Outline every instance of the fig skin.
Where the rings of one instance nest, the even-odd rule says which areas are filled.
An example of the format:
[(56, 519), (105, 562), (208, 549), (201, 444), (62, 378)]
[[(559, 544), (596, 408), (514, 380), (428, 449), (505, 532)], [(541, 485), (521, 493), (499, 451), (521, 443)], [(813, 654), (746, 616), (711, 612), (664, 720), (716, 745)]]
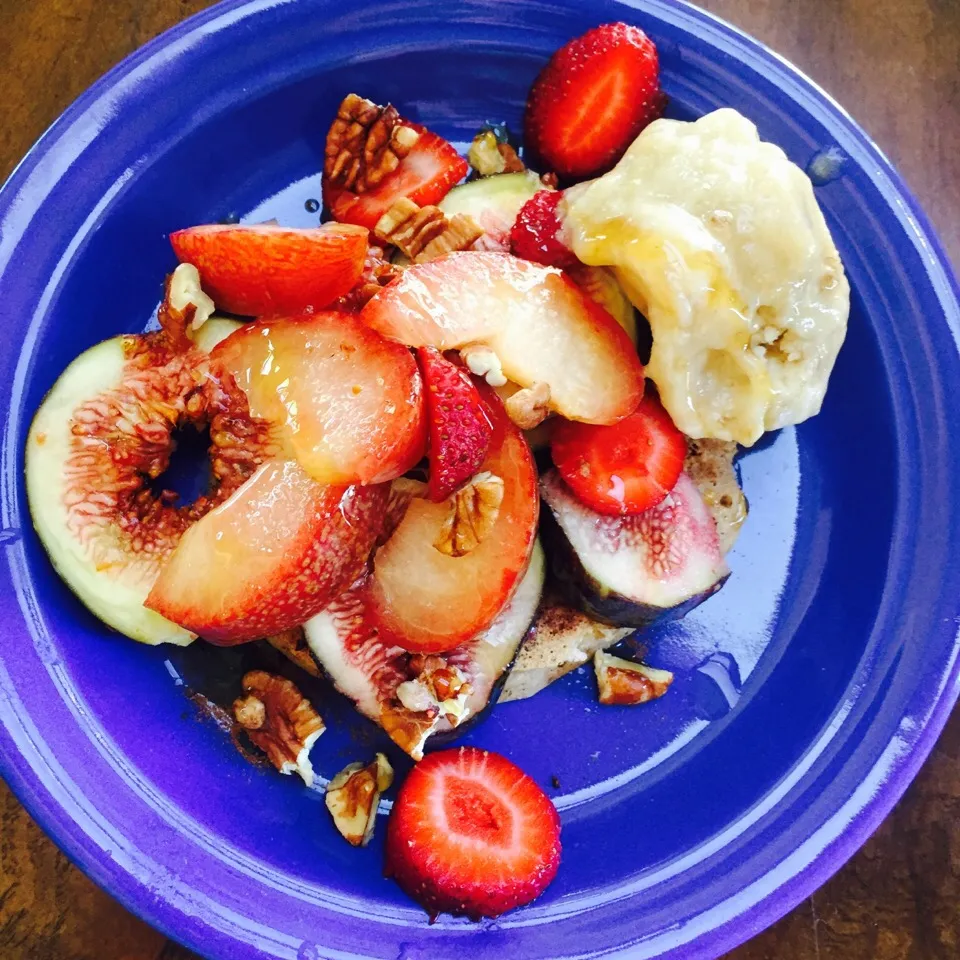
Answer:
[[(114, 337), (83, 352), (60, 376), (37, 411), (27, 439), (25, 469), (28, 500), (34, 526), (57, 572), (89, 610), (110, 627), (138, 642), (188, 644), (195, 636), (142, 606), (163, 560), (172, 552), (185, 530), (236, 490), (271, 451), (270, 430), (252, 420), (234, 391), (224, 388), (212, 373), (206, 355), (197, 348), (178, 346), (166, 332)], [(212, 490), (192, 503), (180, 506), (172, 493), (155, 494), (150, 486), (167, 467), (178, 427), (211, 427)]]
[[(318, 668), (340, 692), (352, 700), (361, 714), (381, 726), (384, 697), (389, 701), (400, 682), (410, 678), (406, 669), (411, 656), (398, 648), (364, 644), (365, 636), (351, 638), (350, 624), (363, 616), (363, 592), (359, 584), (305, 626), (307, 645)], [(445, 721), (431, 731), (418, 745), (429, 750), (460, 737), (475, 723), (485, 717), (497, 700), (522, 643), (528, 636), (535, 620), (543, 590), (545, 562), (542, 549), (537, 541), (529, 565), (513, 598), (487, 631), (445, 655), (467, 675), (474, 689), (469, 698), (470, 713), (456, 728)], [(364, 655), (361, 663), (354, 653), (345, 655), (344, 648), (351, 649), (351, 639), (359, 639)], [(394, 740), (408, 753), (410, 745)]]
[(721, 589), (730, 575), (729, 569), (705, 589), (690, 596), (678, 604), (667, 607), (646, 603), (624, 596), (606, 586), (588, 571), (556, 519), (552, 510), (548, 507), (541, 511), (540, 533), (550, 560), (551, 571), (567, 597), (592, 619), (616, 627), (644, 628), (681, 619)]

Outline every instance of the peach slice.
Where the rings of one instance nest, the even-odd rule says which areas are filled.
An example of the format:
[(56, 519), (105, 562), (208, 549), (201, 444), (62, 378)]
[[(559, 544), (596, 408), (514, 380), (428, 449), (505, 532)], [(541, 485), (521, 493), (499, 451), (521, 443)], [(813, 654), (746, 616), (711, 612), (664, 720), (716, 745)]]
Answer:
[(375, 555), (373, 573), (366, 586), (370, 612), (383, 639), (413, 652), (437, 652), (449, 650), (487, 629), (509, 601), (526, 570), (536, 537), (539, 508), (536, 466), (522, 433), (508, 420), (497, 397), (489, 390), (483, 393), (495, 421), (492, 444), (477, 476), (502, 480), (502, 497), (494, 510), (474, 526), (482, 532), (479, 543), (461, 555), (441, 548), (451, 517), (455, 495), (440, 503), (413, 497), (397, 529)]
[(571, 420), (610, 425), (634, 411), (643, 394), (643, 370), (631, 340), (615, 320), (560, 271), (498, 252), (465, 251), (412, 267), (368, 302), (360, 318), (385, 336), (414, 347), (432, 346), (445, 351), (474, 343), (487, 344), (497, 355), (506, 378), (525, 387), (544, 382), (550, 387), (550, 408)]
[(162, 568), (144, 605), (188, 630), (220, 645), (231, 645), (288, 630), (315, 615), (361, 574), (381, 527), (389, 498), (389, 486), (351, 487), (319, 485), (294, 461), (267, 461), (230, 498), (188, 529)]
[(295, 318), (266, 320), (244, 326), (218, 345), (212, 353), (213, 361), (230, 373), (247, 396), (251, 414), (279, 425), (289, 450), (312, 478), (325, 484), (381, 483), (402, 475), (422, 458), (427, 438), (422, 381), (414, 358), (406, 347), (382, 337), (350, 313), (324, 312)]

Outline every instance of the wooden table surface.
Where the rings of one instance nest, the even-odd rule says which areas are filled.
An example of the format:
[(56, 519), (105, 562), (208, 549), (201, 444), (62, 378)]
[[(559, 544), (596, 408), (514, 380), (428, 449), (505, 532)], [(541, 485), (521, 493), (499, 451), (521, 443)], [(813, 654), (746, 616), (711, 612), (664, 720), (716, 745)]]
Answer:
[[(955, 0), (708, 0), (701, 5), (744, 28), (797, 64), (847, 107), (899, 167), (933, 219), (956, 265), (960, 263), (960, 3)], [(877, 834), (829, 883), (780, 922), (728, 956), (740, 960), (953, 960), (960, 954), (960, 712), (956, 713), (924, 770)], [(0, 179), (4, 178), (47, 125), (84, 89), (114, 63), (163, 30), (209, 4), (202, 0), (0, 0)], [(4, 960), (185, 960), (190, 955), (129, 914), (76, 870), (41, 832), (0, 781), (0, 957)]]

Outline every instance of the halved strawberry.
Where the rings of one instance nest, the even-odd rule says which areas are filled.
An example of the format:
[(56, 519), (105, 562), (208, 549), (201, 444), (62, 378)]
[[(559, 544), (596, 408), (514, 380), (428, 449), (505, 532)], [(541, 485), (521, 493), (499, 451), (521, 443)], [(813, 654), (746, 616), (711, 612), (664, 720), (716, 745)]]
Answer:
[(419, 138), (394, 172), (390, 174), (374, 189), (358, 194), (323, 179), (323, 198), (334, 219), (342, 223), (356, 224), (372, 229), (383, 214), (387, 212), (396, 200), (405, 197), (422, 206), (438, 203), (454, 185), (467, 174), (468, 162), (458, 155), (455, 148), (441, 137), (417, 125), (405, 121), (405, 126), (412, 127), (420, 132)]
[(450, 495), (478, 471), (486, 456), (493, 433), (490, 415), (475, 385), (464, 370), (448, 360), (435, 348), (423, 347), (416, 351), (424, 383), (429, 424), (428, 456), (430, 463), (428, 494), (431, 500), (438, 502)]
[[(486, 384), (478, 385), (494, 426), (488, 454), (479, 467), (488, 484), (499, 485), (503, 498), (492, 508), (476, 499), (477, 513), (460, 518), (455, 512), (453, 497), (437, 504), (417, 497), (411, 500), (404, 516), (391, 537), (375, 554), (373, 573), (367, 585), (370, 616), (385, 640), (412, 652), (430, 653), (449, 650), (485, 631), (511, 599), (526, 570), (536, 538), (539, 507), (536, 464), (521, 431), (509, 420), (499, 399)], [(479, 543), (462, 554), (440, 549), (461, 522), (478, 531)]]
[(163, 567), (144, 605), (188, 630), (220, 645), (231, 645), (274, 634), (306, 622), (360, 575), (381, 527), (389, 498), (389, 485), (361, 487), (326, 486), (316, 483), (293, 461), (267, 461), (230, 498), (188, 529)]
[(542, 190), (529, 199), (520, 210), (511, 230), (510, 237), (512, 251), (516, 256), (545, 265), (569, 269), (579, 266), (580, 262), (574, 253), (559, 237), (561, 223), (557, 215), (557, 207), (563, 196), (561, 191)]
[(601, 25), (572, 40), (556, 52), (535, 81), (528, 98), (525, 117), (525, 145), (541, 159), (544, 168), (551, 169), (567, 181), (594, 177), (613, 166), (641, 130), (664, 112), (666, 99), (660, 88), (657, 51), (652, 41), (637, 27), (618, 22)]
[(661, 503), (678, 482), (686, 454), (686, 440), (653, 394), (647, 394), (634, 413), (611, 426), (599, 426), (568, 421), (557, 421), (552, 433), (551, 451), (554, 462), (563, 479), (581, 501), (597, 512), (608, 515), (624, 515), (641, 513)]
[(560, 821), (554, 805), (535, 781), (503, 756), (470, 746), (430, 754), (412, 770), (398, 793), (387, 825), (385, 874), (394, 878), (406, 893), (426, 908), (433, 918), (442, 911), (475, 919), (497, 916), (528, 903), (541, 894), (556, 875), (561, 856)]
[(202, 225), (171, 233), (170, 242), (179, 260), (193, 264), (199, 272), (203, 289), (210, 295), (219, 309), (246, 316), (257, 316), (298, 313), (327, 306), (352, 288), (360, 277), (366, 260), (368, 231), (352, 225), (329, 224), (318, 228), (298, 229), (267, 225)]

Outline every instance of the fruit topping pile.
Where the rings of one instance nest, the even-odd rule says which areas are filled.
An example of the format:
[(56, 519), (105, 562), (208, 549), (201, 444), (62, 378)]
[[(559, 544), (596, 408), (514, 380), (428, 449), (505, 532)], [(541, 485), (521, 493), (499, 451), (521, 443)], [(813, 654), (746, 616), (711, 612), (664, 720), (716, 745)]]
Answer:
[[(683, 615), (722, 587), (730, 572), (725, 558), (747, 513), (733, 464), (738, 440), (756, 440), (758, 363), (776, 367), (774, 387), (815, 368), (824, 386), (836, 350), (843, 271), (827, 243), (792, 268), (784, 243), (744, 278), (745, 249), (756, 245), (741, 186), (756, 177), (756, 150), (742, 161), (712, 140), (698, 157), (666, 121), (655, 46), (638, 28), (617, 22), (593, 29), (555, 54), (529, 91), (522, 148), (502, 125), (483, 126), (464, 157), (437, 132), (354, 93), (344, 98), (331, 122), (321, 168), (327, 221), (307, 230), (266, 224), (185, 226), (169, 236), (176, 257), (153, 332), (119, 336), (86, 351), (63, 373), (37, 412), (27, 444), (27, 488), (35, 526), (57, 570), (85, 604), (110, 627), (143, 643), (238, 645), (265, 639), (313, 684), (322, 678), (384, 732), (388, 749), (415, 762), (396, 795), (386, 832), (386, 873), (429, 911), (490, 918), (531, 901), (551, 882), (560, 862), (560, 819), (542, 789), (506, 758), (476, 748), (428, 751), (466, 729), (497, 701), (528, 698), (567, 672), (593, 660), (600, 703), (624, 708), (664, 696), (674, 675), (614, 649), (628, 634)], [(308, 699), (294, 680), (260, 669), (247, 672), (232, 707), (236, 728), (282, 773), (322, 780), (334, 827), (352, 846), (368, 845), (395, 772), (385, 752), (353, 762), (326, 779), (316, 776), (309, 756), (324, 729), (322, 693)], [(165, 485), (171, 454), (185, 432), (208, 439), (208, 490), (184, 505)], [(813, 412), (823, 389), (808, 386), (796, 406), (777, 395), (776, 424)], [(646, 143), (660, 149), (658, 200), (636, 201), (645, 186), (627, 174), (654, 170)], [(817, 204), (797, 185), (794, 204), (822, 242)], [(734, 327), (732, 315), (770, 321), (751, 333)], [(823, 341), (796, 311), (823, 322)]]

